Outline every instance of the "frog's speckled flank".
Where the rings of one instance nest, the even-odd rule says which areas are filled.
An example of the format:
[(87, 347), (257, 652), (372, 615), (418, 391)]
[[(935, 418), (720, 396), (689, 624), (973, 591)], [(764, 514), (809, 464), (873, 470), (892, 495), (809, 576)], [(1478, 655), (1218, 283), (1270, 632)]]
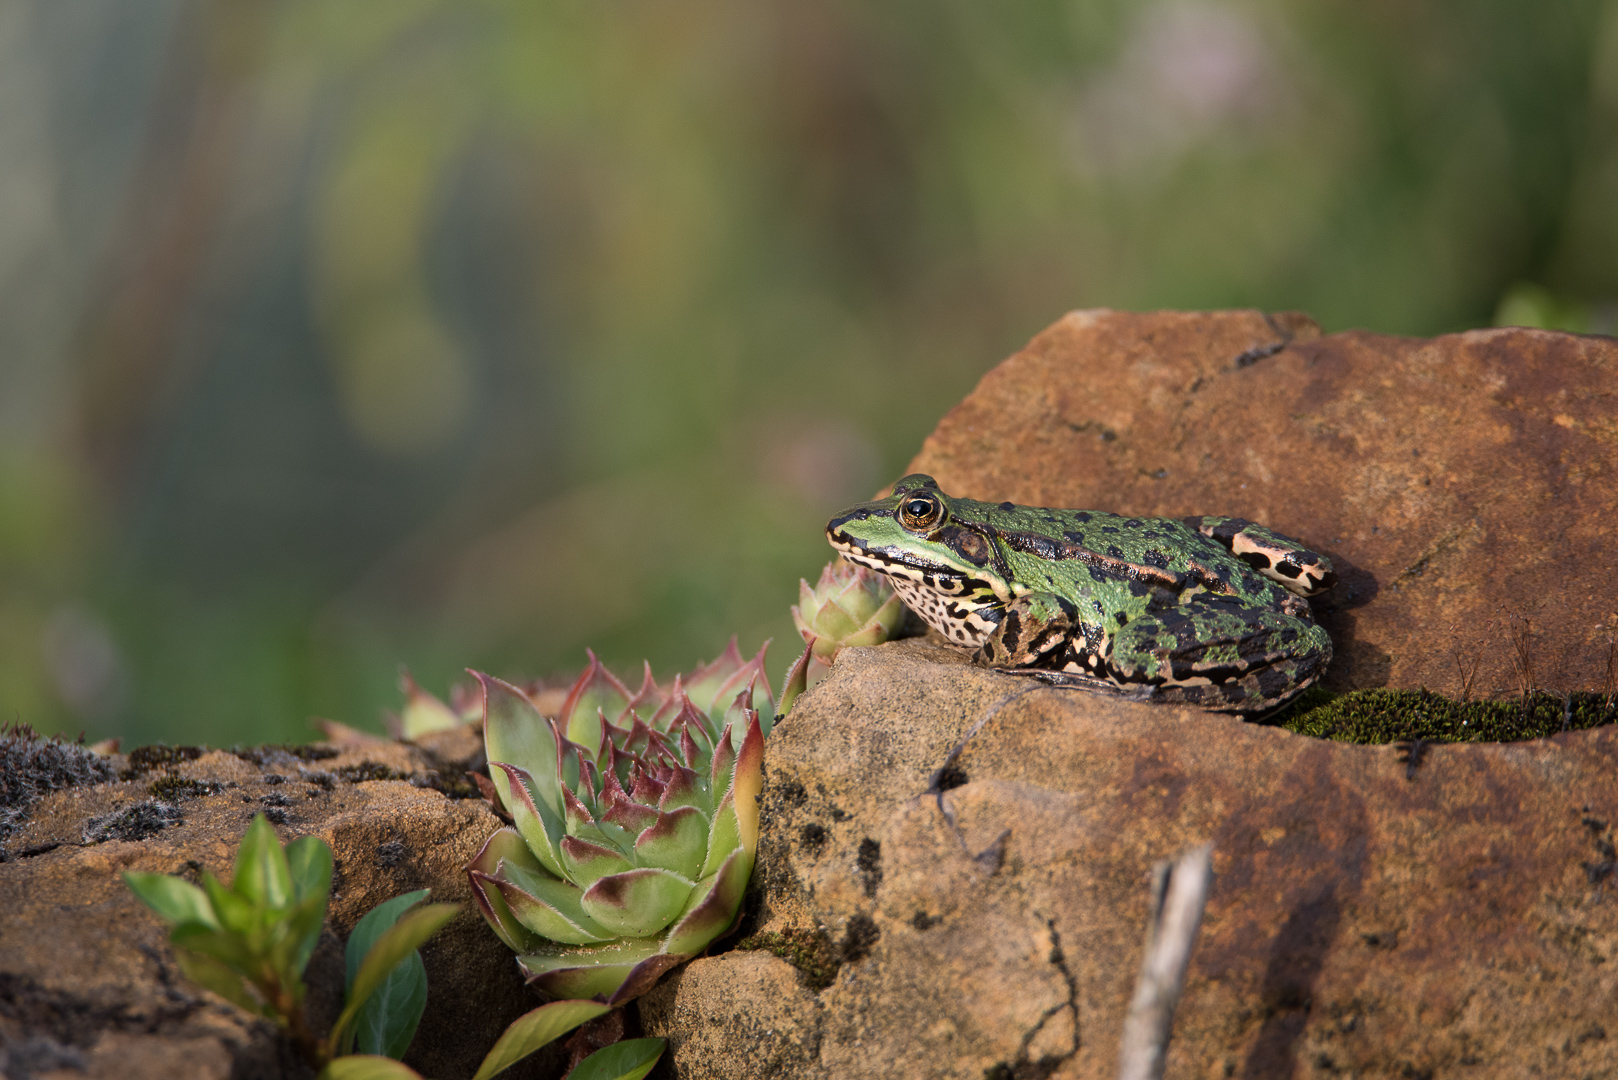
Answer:
[(946, 496), (931, 477), (917, 474), (898, 481), (890, 497), (850, 508), (827, 524), (828, 540), (846, 559), (888, 575), (905, 602), (941, 633), (992, 667), (1078, 685), (1143, 692), (1158, 700), (1185, 702), (1211, 709), (1247, 712), (1269, 709), (1318, 679), (1331, 658), (1332, 644), (1303, 599), (1329, 590), (1336, 581), (1329, 560), (1262, 526), (1228, 517), (1132, 518), (1101, 512), (991, 504)]

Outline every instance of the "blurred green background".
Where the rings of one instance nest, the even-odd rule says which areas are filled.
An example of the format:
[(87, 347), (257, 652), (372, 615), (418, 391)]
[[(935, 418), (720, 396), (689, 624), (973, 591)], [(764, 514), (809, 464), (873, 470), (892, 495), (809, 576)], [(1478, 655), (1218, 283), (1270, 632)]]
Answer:
[(467, 665), (518, 677), (576, 671), (587, 645), (625, 672), (647, 657), (662, 676), (714, 656), (733, 632), (746, 652), (773, 636), (775, 681), (797, 649), (786, 608), (829, 555), (819, 533), (827, 514), (894, 478), (935, 422), (986, 370), (1070, 308), (1304, 308), (1326, 326), (1423, 335), (1505, 321), (1612, 333), (1618, 295), (1618, 0), (892, 0), (687, 0), (683, 3), (484, 0), (5, 0), (0, 3), (0, 698), (5, 720), (138, 742), (306, 740), (312, 715), (377, 729), (403, 661), (438, 693)]

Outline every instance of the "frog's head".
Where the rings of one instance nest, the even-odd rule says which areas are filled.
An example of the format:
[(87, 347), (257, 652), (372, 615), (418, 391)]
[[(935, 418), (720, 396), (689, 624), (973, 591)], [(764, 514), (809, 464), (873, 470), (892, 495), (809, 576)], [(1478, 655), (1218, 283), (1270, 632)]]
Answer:
[(851, 507), (832, 518), (826, 529), (829, 542), (846, 560), (890, 576), (904, 594), (906, 583), (949, 596), (975, 596), (1005, 602), (1011, 598), (1011, 573), (988, 526), (970, 511), (977, 504), (944, 495), (932, 477), (914, 473), (896, 482), (889, 497)]

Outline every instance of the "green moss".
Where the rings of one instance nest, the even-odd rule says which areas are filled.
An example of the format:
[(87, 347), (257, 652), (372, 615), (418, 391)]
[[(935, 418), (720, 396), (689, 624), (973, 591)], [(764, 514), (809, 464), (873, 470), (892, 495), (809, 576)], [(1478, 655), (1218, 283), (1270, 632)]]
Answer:
[(133, 749), (127, 756), (127, 767), (121, 776), (124, 780), (135, 779), (144, 773), (161, 768), (170, 768), (179, 763), (197, 759), (207, 752), (206, 748), (197, 746), (171, 746), (163, 744), (156, 744)]
[(373, 761), (364, 761), (354, 765), (343, 766), (335, 771), (335, 775), (343, 781), (354, 784), (371, 781), (408, 779), (409, 775), (384, 764)]
[(1458, 701), (1427, 690), (1358, 690), (1336, 696), (1316, 686), (1266, 722), (1307, 736), (1361, 744), (1380, 744), (1417, 740), (1440, 742), (1509, 742), (1542, 738), (1568, 730), (1585, 730), (1618, 721), (1618, 711), (1604, 694), (1584, 692), (1563, 695), (1537, 692), (1524, 701)]
[(217, 794), (225, 788), (221, 783), (185, 778), (170, 773), (151, 783), (147, 789), (149, 795), (160, 801), (175, 802)]
[(737, 949), (766, 951), (786, 961), (798, 970), (808, 988), (816, 993), (832, 984), (842, 960), (831, 942), (824, 933), (811, 930), (794, 929), (783, 933), (759, 933), (744, 939), (736, 945)]

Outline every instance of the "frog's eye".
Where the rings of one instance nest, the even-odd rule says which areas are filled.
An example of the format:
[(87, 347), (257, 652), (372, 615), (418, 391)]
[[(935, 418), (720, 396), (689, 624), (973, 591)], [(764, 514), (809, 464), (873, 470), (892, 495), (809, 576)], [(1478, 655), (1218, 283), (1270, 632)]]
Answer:
[(912, 530), (930, 529), (941, 521), (944, 513), (942, 505), (936, 497), (928, 494), (916, 494), (906, 498), (901, 505), (899, 511), (899, 522), (905, 527)]

